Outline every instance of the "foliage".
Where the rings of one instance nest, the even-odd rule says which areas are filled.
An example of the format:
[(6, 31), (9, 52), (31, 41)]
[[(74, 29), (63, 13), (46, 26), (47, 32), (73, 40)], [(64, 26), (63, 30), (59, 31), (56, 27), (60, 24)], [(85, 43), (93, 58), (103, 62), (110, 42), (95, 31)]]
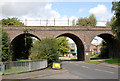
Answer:
[(68, 41), (66, 37), (60, 37), (58, 38), (57, 38), (59, 49), (58, 49), (60, 53), (60, 54), (64, 56), (65, 54), (69, 54), (69, 51), (70, 49)]
[(94, 14), (91, 14), (88, 19), (87, 17), (84, 18), (79, 18), (77, 22), (77, 25), (82, 26), (90, 26), (95, 27), (97, 22), (96, 17), (95, 18)]
[(10, 52), (9, 54), (10, 47), (9, 49), (10, 44), (10, 40), (6, 31), (2, 30), (2, 61), (9, 61), (10, 59)]
[(106, 24), (106, 26), (112, 26), (113, 22), (115, 21), (115, 17), (113, 16), (111, 19), (111, 21), (108, 21)]
[(27, 59), (28, 58), (30, 54), (30, 50), (32, 46), (33, 40), (32, 42), (32, 37), (28, 36), (25, 35), (25, 39), (24, 37), (25, 42), (25, 46), (23, 51), (23, 55), (24, 59)]
[(59, 56), (58, 47), (59, 49), (58, 45), (57, 40), (53, 38), (44, 38), (46, 39), (42, 39), (41, 41), (38, 40), (34, 42), (36, 43), (34, 43), (32, 48), (31, 49), (31, 53), (30, 57), (32, 60), (37, 59), (47, 59), (48, 61), (49, 66), (52, 66), (52, 63), (55, 62), (59, 62)]
[(13, 57), (13, 60), (16, 61), (18, 59), (28, 59), (28, 58), (30, 54), (30, 50), (32, 46), (33, 40), (32, 42), (32, 37), (26, 34), (21, 38), (17, 38), (19, 39), (14, 41), (16, 42), (13, 44), (12, 45), (13, 55), (12, 53)]
[(97, 23), (96, 16), (95, 18), (94, 14), (91, 14), (89, 17), (89, 26), (95, 27)]
[(72, 24), (72, 26), (75, 26), (75, 19), (73, 19)]
[(2, 28), (0, 26), (0, 61), (2, 61), (2, 56), (1, 58), (2, 52)]
[(103, 39), (101, 47), (101, 54), (98, 56), (101, 58), (108, 58), (108, 49), (107, 44)]
[(2, 26), (24, 26), (24, 23), (20, 22), (21, 21), (17, 19), (19, 18), (13, 18), (15, 17), (11, 18), (4, 19), (0, 20), (2, 21)]
[(116, 36), (116, 37), (120, 42), (120, 1), (116, 2), (112, 2), (112, 10), (114, 11), (115, 19), (111, 26), (112, 27), (112, 31)]

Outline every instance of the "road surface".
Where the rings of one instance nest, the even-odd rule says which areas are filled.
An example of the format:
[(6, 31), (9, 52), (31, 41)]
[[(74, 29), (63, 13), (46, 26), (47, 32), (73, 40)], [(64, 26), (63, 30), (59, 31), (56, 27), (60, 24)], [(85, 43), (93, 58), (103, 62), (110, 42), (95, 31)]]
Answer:
[(62, 73), (49, 76), (41, 77), (36, 78), (38, 79), (118, 79), (118, 68), (113, 68), (105, 66), (93, 64), (81, 62), (79, 61), (70, 61), (69, 59), (65, 58), (63, 59), (65, 60), (69, 60), (67, 61), (62, 62), (62, 67), (67, 71)]

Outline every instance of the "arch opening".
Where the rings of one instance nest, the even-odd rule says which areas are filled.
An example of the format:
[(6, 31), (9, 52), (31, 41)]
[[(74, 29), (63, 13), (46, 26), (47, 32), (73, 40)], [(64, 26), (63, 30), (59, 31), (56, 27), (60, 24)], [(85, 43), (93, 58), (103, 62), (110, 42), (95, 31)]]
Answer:
[[(118, 52), (115, 50), (120, 48), (116, 40), (115, 40), (113, 35), (108, 33), (103, 33), (98, 35), (93, 39), (93, 41), (92, 42), (96, 40), (97, 41), (93, 43), (95, 44), (91, 43), (91, 46), (89, 47), (92, 57), (93, 55), (97, 56), (99, 55), (100, 56), (96, 58), (105, 58), (103, 59), (108, 58), (114, 58), (118, 57), (118, 54), (115, 54)], [(95, 49), (97, 50), (93, 50), (93, 48)], [(118, 45), (118, 47), (115, 46)], [(90, 58), (93, 59), (95, 58)], [(96, 55), (97, 53), (98, 55)]]
[(25, 33), (21, 34), (15, 37), (11, 42), (12, 58), (12, 60), (15, 61), (19, 59), (28, 59), (30, 54), (30, 50), (32, 46), (32, 43), (35, 42), (33, 41), (37, 39), (40, 40), (38, 37), (32, 34), (28, 33)]
[(73, 40), (76, 45), (77, 49), (77, 59), (78, 61), (82, 61), (85, 60), (84, 51), (84, 46), (80, 38), (77, 36), (73, 34), (67, 33), (63, 33), (65, 34), (62, 34), (57, 37), (56, 38), (64, 36), (64, 37), (68, 37)]

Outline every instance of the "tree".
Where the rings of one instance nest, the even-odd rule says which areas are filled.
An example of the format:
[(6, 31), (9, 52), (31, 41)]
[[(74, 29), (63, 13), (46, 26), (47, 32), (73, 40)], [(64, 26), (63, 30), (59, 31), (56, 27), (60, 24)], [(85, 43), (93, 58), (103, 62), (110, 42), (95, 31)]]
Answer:
[(111, 21), (107, 21), (106, 26), (110, 26), (110, 28), (115, 20), (115, 19), (114, 15), (111, 19)]
[(87, 17), (84, 18), (79, 18), (77, 22), (77, 25), (82, 26), (90, 26), (95, 27), (97, 22), (96, 17), (95, 18), (94, 14), (91, 14), (88, 19)]
[(13, 18), (15, 17), (11, 18), (3, 19), (0, 21), (2, 22), (2, 26), (24, 26), (24, 23), (20, 22), (21, 21), (17, 19), (19, 18)]
[(66, 37), (60, 37), (58, 38), (57, 38), (59, 49), (57, 49), (61, 52), (59, 53), (64, 56), (66, 54), (67, 55), (68, 54), (70, 49), (68, 41)]
[(72, 22), (72, 26), (75, 26), (75, 19), (73, 19)]
[(88, 26), (89, 22), (88, 18), (84, 17), (86, 18), (82, 18), (78, 19), (77, 25), (82, 26)]
[(112, 10), (114, 11), (115, 19), (111, 26), (112, 27), (112, 31), (116, 36), (116, 37), (120, 42), (120, 1), (116, 2), (112, 2)]
[(1, 58), (2, 56), (2, 61), (9, 61), (10, 59), (10, 52), (9, 54), (10, 47), (9, 49), (10, 44), (10, 40), (6, 31), (2, 30), (2, 54)]
[(98, 56), (101, 58), (108, 58), (108, 50), (107, 41), (106, 43), (103, 39), (101, 46), (101, 54)]
[(55, 62), (59, 62), (59, 56), (58, 47), (59, 49), (57, 41), (55, 38), (44, 38), (46, 39), (42, 39), (41, 41), (36, 40), (38, 41), (34, 41), (36, 42), (34, 43), (32, 48), (31, 49), (31, 53), (30, 58), (33, 59), (47, 59), (48, 61), (49, 66), (52, 66), (52, 63)]
[(96, 17), (95, 18), (94, 14), (91, 14), (89, 17), (89, 26), (95, 27), (97, 22)]

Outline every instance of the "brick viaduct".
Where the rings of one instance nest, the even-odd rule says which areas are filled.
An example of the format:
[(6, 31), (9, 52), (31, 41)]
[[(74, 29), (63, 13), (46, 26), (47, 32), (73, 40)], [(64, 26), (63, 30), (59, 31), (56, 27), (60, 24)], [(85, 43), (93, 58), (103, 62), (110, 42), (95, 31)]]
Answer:
[(119, 57), (120, 53), (120, 49), (119, 51), (120, 45), (118, 45), (117, 41), (113, 39), (113, 35), (114, 36), (112, 32), (111, 33), (111, 28), (109, 27), (87, 27), (71, 26), (13, 26), (5, 27), (4, 25), (3, 29), (6, 30), (9, 35), (11, 42), (11, 43), (15, 44), (13, 43), (19, 39), (23, 34), (24, 36), (24, 30), (27, 30), (29, 35), (30, 35), (37, 38), (42, 39), (47, 37), (51, 37), (56, 38), (61, 36), (65, 36), (70, 38), (76, 43), (78, 51), (77, 49), (77, 51), (78, 55), (77, 53), (78, 60), (90, 60), (90, 56), (89, 49), (91, 42), (94, 38), (96, 36), (98, 36), (102, 38), (108, 43), (109, 49), (109, 57)]

